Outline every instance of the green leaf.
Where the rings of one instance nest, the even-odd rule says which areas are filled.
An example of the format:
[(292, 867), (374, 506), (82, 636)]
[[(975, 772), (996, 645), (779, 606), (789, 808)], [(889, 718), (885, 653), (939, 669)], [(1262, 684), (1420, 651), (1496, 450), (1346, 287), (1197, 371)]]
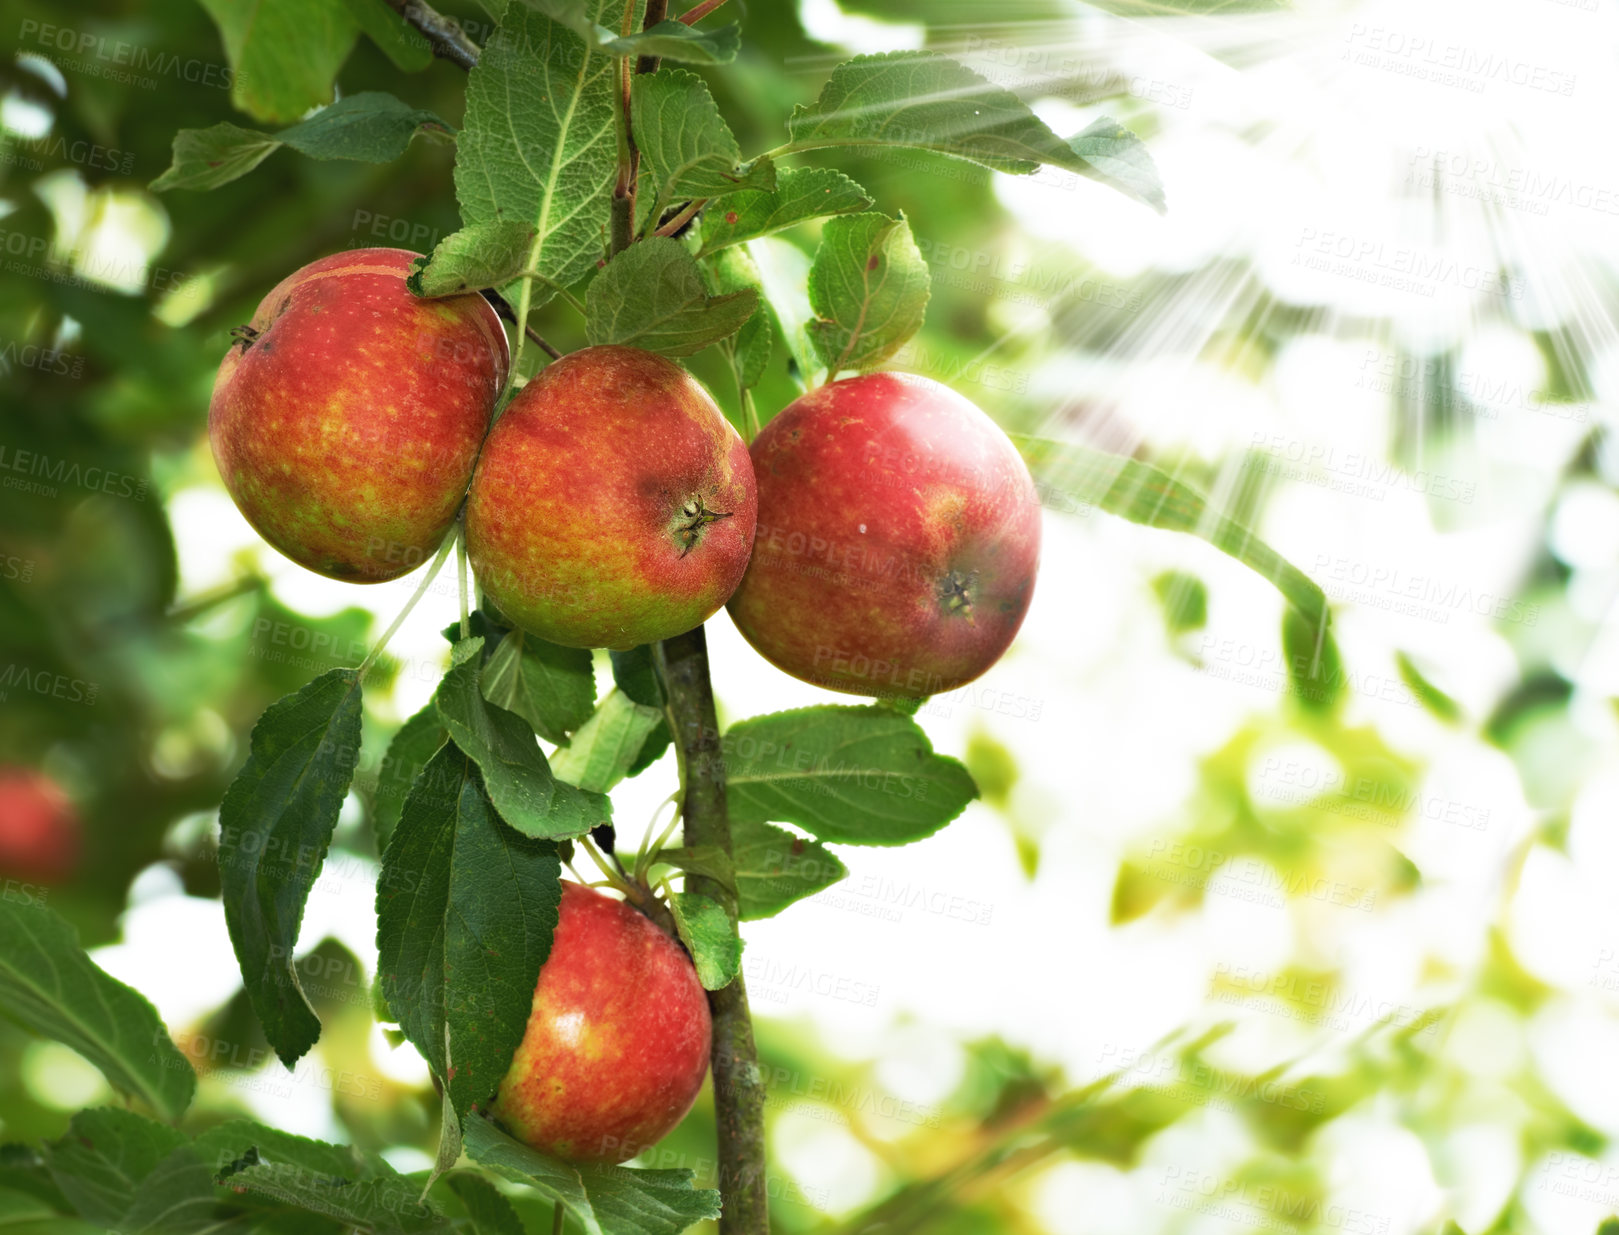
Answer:
[(465, 1207), (470, 1226), (471, 1235), (526, 1235), (521, 1219), (508, 1201), (489, 1180), (473, 1171), (462, 1171), (448, 1177), (448, 1185)]
[(1152, 587), (1163, 608), (1166, 624), (1171, 635), (1178, 635), (1203, 628), (1207, 621), (1207, 588), (1197, 576), (1179, 570), (1168, 570), (1154, 577)]
[(776, 821), (796, 824), (823, 841), (896, 846), (928, 836), (956, 817), (978, 793), (965, 767), (956, 760), (934, 754), (926, 736), (913, 720), (890, 709), (878, 707), (823, 706), (776, 713), (738, 722), (725, 733), (723, 744), (732, 825)]
[(586, 298), (586, 332), (591, 344), (627, 344), (673, 357), (690, 356), (738, 330), (754, 311), (758, 300), (751, 290), (709, 297), (697, 262), (681, 244), (672, 238), (654, 237), (631, 245), (613, 258), (589, 286)]
[[(456, 1110), (452, 1090), (446, 1087), (441, 1094), (441, 1113), (440, 1134), (434, 1162), (428, 1181), (428, 1187), (443, 1174), (455, 1167), (462, 1154), (461, 1121)], [(533, 842), (543, 844), (549, 842)]]
[(825, 889), (847, 876), (847, 869), (839, 859), (817, 841), (804, 839), (765, 822), (733, 822), (731, 830), (732, 858), (740, 918), (747, 921), (771, 917), (791, 903)]
[(396, 67), (405, 72), (418, 72), (426, 69), (435, 57), (427, 39), (411, 26), (383, 0), (345, 0), (346, 6), (358, 26), (384, 53)]
[[(302, 1137), (246, 1119), (235, 1119), (216, 1125), (199, 1134), (192, 1143), (193, 1149), (216, 1176), (228, 1176), (255, 1163), (268, 1162), (294, 1166), (310, 1173), (339, 1177), (356, 1177), (368, 1173), (365, 1159), (355, 1148)], [(384, 1173), (392, 1172), (383, 1164)]]
[(691, 1170), (645, 1170), (611, 1166), (572, 1165), (518, 1143), (481, 1117), (467, 1120), (466, 1147), (470, 1157), (501, 1177), (532, 1187), (562, 1206), (587, 1235), (676, 1235), (697, 1221), (719, 1217), (720, 1193), (711, 1189), (693, 1189)]
[(95, 965), (80, 946), (77, 929), (41, 903), (18, 893), (0, 898), (0, 1012), (32, 1032), (65, 1043), (100, 1070), (117, 1091), (139, 1098), (166, 1118), (176, 1119), (185, 1111), (195, 1093), (196, 1077), (189, 1063), (173, 1043), (155, 1009), (140, 993), (120, 982)]
[(601, 44), (609, 51), (618, 56), (650, 56), (668, 60), (704, 65), (728, 64), (735, 59), (740, 46), (740, 23), (734, 23), (710, 29), (699, 29), (671, 19), (657, 23), (647, 30), (627, 36), (610, 36)]
[(419, 262), (407, 281), (409, 289), (418, 296), (432, 298), (503, 286), (519, 276), (525, 267), (536, 235), (536, 226), (528, 221), (495, 219), (489, 222), (467, 226), (443, 239), (428, 259)]
[(745, 248), (733, 247), (721, 251), (709, 260), (707, 267), (712, 287), (718, 294), (750, 289), (758, 299), (758, 308), (735, 335), (721, 341), (740, 392), (751, 389), (762, 377), (772, 351), (772, 321), (768, 303), (763, 300), (763, 291), (758, 270)]
[(634, 76), (631, 93), (631, 120), (647, 183), (641, 188), (655, 204), (650, 217), (656, 221), (671, 203), (696, 198), (714, 198), (742, 190), (773, 190), (777, 181), (774, 164), (763, 158), (743, 169), (737, 141), (721, 115), (703, 80), (689, 71), (667, 69)]
[(1012, 439), (1042, 486), (1139, 524), (1196, 535), (1270, 580), (1297, 611), (1316, 627), (1330, 620), (1326, 599), (1320, 587), (1244, 526), (1209, 509), (1205, 496), (1151, 464), (1082, 446), (1013, 434)]
[(1067, 140), (1068, 147), (1085, 165), (1085, 169), (1073, 168), (1163, 213), (1166, 207), (1163, 188), (1155, 165), (1144, 143), (1133, 133), (1105, 116)]
[(519, 629), (512, 629), (501, 640), (483, 667), (482, 688), (486, 700), (526, 719), (540, 737), (557, 744), (568, 743), (570, 735), (587, 721), (595, 708), (595, 681), (591, 652), (587, 649), (569, 648), (549, 643)]
[(729, 985), (740, 969), (743, 944), (722, 905), (711, 898), (695, 893), (680, 892), (669, 897), (669, 903), (679, 936), (692, 956), (700, 982), (706, 990), (717, 990)]
[(288, 123), (332, 99), (334, 78), (352, 48), (359, 29), (346, 5), (320, 0), (198, 0), (218, 25), (233, 74), (232, 104), (261, 121)]
[(382, 1235), (428, 1231), (449, 1230), (440, 1214), (421, 1200), (422, 1185), (388, 1170), (354, 1178), (335, 1177), (312, 1172), (296, 1165), (259, 1163), (234, 1172), (229, 1178), (230, 1188), (323, 1216)]
[[(468, 79), (464, 127), (458, 139), (455, 182), (464, 225), (522, 222), (535, 228), (521, 272), (564, 286), (579, 281), (602, 257), (617, 156), (614, 105), (617, 61), (577, 33), (526, 4), (511, 2)], [(600, 18), (607, 0), (574, 6), (592, 23)], [(544, 282), (533, 286), (536, 305), (552, 294)]]
[(702, 845), (663, 849), (659, 851), (656, 864), (666, 864), (688, 873), (704, 876), (735, 890), (736, 874), (731, 857), (719, 845)]
[(496, 1092), (528, 1023), (539, 972), (549, 952), (560, 903), (560, 861), (555, 843), (528, 838), (502, 824), (486, 794), (476, 763), (452, 744), (434, 756), (415, 785), (383, 859), (377, 894), (379, 970), (387, 1004), (399, 1015), (401, 1028), (443, 1082), (458, 1115)]
[(553, 773), (560, 779), (594, 793), (605, 793), (629, 775), (648, 740), (665, 719), (662, 710), (635, 703), (619, 689), (608, 694), (588, 720), (577, 730), (570, 745), (555, 752), (551, 761)]
[(381, 766), (373, 799), (374, 827), (379, 857), (398, 821), (409, 790), (426, 764), (449, 738), (434, 706), (430, 703), (406, 721), (395, 734), (388, 747)]
[(611, 820), (611, 804), (602, 795), (577, 788), (554, 775), (528, 724), (519, 715), (489, 703), (480, 691), (478, 651), (484, 643), (480, 636), (458, 644), (454, 655), (465, 657), (443, 677), (433, 702), (455, 745), (480, 765), (486, 790), (502, 819), (526, 836), (544, 839), (582, 835), (593, 826)]
[(1405, 651), (1396, 651), (1396, 662), (1399, 674), (1413, 694), (1427, 709), (1440, 719), (1454, 724), (1462, 718), (1463, 712), (1456, 700), (1433, 683), (1418, 667)]
[(816, 320), (806, 291), (811, 261), (798, 246), (782, 238), (767, 236), (749, 243), (746, 250), (757, 266), (764, 295), (779, 325), (796, 371), (793, 375), (800, 388), (820, 367), (809, 341), (809, 326)]
[(1131, 141), (1115, 135), (1113, 122), (1095, 125), (1070, 143), (1057, 136), (1016, 96), (958, 62), (932, 51), (912, 50), (857, 57), (836, 67), (815, 103), (797, 107), (788, 123), (790, 141), (776, 155), (833, 146), (900, 146), (929, 150), (1014, 174), (1031, 174), (1043, 163), (1095, 178), (1163, 211), (1163, 192), (1146, 151), (1127, 149)]
[(353, 669), (334, 669), (269, 707), (253, 728), (248, 759), (229, 788), (220, 809), (220, 873), (227, 923), (246, 989), (268, 1040), (289, 1068), (319, 1038), (320, 1021), (303, 993), (293, 961), (304, 907), (323, 861), (360, 752), (361, 692), (359, 676)]
[(212, 189), (245, 175), (283, 144), (315, 159), (387, 163), (401, 156), (416, 133), (428, 129), (449, 132), (448, 126), (432, 112), (413, 108), (391, 95), (379, 92), (364, 92), (340, 99), (309, 119), (272, 135), (222, 123), (205, 130), (182, 130), (174, 137), (172, 166), (150, 185), (156, 192), (174, 188)]
[(760, 238), (813, 218), (866, 211), (873, 203), (862, 187), (842, 173), (826, 168), (778, 169), (776, 188), (771, 191), (750, 190), (731, 195), (721, 207), (704, 212), (701, 226), (702, 244), (699, 256), (705, 256), (725, 247)]
[(1331, 710), (1343, 697), (1345, 682), (1340, 655), (1334, 638), (1326, 623), (1311, 621), (1296, 609), (1290, 608), (1283, 615), (1282, 642), (1292, 694), (1306, 710), (1325, 713)]
[(45, 1161), (59, 1190), (83, 1217), (106, 1226), (117, 1226), (129, 1209), (141, 1184), (167, 1156), (186, 1144), (186, 1137), (175, 1129), (119, 1108), (96, 1108), (75, 1113), (65, 1136), (44, 1146)]
[(155, 193), (177, 188), (208, 190), (233, 181), (249, 173), (283, 144), (277, 136), (223, 122), (206, 129), (181, 129), (173, 138), (171, 166), (160, 176), (151, 182), (150, 187)]
[(930, 292), (929, 270), (903, 217), (896, 221), (878, 212), (836, 217), (827, 223), (808, 280), (809, 301), (817, 319), (809, 324), (809, 337), (830, 377), (845, 369), (873, 369), (898, 351), (922, 327)]
[(132, 1201), (118, 1225), (118, 1230), (125, 1235), (202, 1235), (219, 1231), (223, 1225), (217, 1214), (218, 1202), (212, 1173), (191, 1145), (181, 1145), (173, 1150), (141, 1180)]
[[(654, 663), (653, 648), (649, 645), (641, 645), (632, 649), (609, 652), (614, 681), (618, 688), (633, 701), (661, 712), (665, 705), (665, 694)], [(672, 734), (665, 720), (658, 725), (646, 739), (637, 757), (628, 770), (627, 776), (636, 776), (657, 761), (672, 744)]]

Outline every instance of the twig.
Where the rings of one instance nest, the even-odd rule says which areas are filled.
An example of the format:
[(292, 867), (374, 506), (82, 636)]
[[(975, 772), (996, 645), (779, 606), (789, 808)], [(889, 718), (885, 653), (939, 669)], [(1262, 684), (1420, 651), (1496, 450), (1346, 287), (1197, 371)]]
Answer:
[(698, 21), (723, 5), (726, 0), (701, 0), (703, 1), (678, 16), (677, 20), (688, 26), (694, 25)]
[(654, 235), (661, 236), (674, 236), (691, 221), (706, 203), (708, 199), (697, 199), (691, 202), (676, 215), (666, 223), (656, 228)]
[[(711, 1057), (718, 1141), (718, 1180), (724, 1203), (719, 1228), (721, 1235), (769, 1235), (764, 1138), (764, 1082), (759, 1068), (743, 976), (739, 973), (725, 988), (708, 993), (713, 1029)], [(717, 845), (729, 856), (732, 848), (728, 817), (725, 773), (703, 628), (699, 627), (656, 645), (655, 655), (667, 696), (667, 712), (676, 747), (684, 792), (682, 812), (686, 845)], [(734, 926), (737, 914), (736, 894), (720, 881), (688, 873), (687, 888), (722, 903)]]
[[(667, 0), (647, 0), (642, 29), (650, 29), (667, 18)], [(659, 68), (659, 58), (654, 56), (642, 56), (638, 58), (635, 71), (639, 74), (654, 73)]]
[(468, 72), (479, 62), (480, 50), (462, 31), (460, 25), (453, 19), (439, 13), (422, 0), (387, 0), (388, 4), (410, 25), (426, 38), (435, 56), (449, 60)]
[(559, 350), (549, 343), (531, 326), (525, 325), (525, 333), (528, 339), (535, 343), (553, 360), (561, 359), (563, 355)]

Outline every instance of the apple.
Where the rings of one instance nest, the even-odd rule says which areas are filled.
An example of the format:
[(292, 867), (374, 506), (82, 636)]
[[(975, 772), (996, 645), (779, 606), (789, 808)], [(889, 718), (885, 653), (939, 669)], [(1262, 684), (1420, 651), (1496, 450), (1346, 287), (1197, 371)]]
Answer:
[(755, 523), (756, 495), (747, 447), (702, 386), (679, 365), (652, 352), (607, 344), (583, 349), (554, 362), (518, 393), (490, 432), (473, 479), (465, 517), (467, 553), (485, 593), (511, 621), (545, 640), (568, 646), (625, 649), (690, 631), (724, 605), (746, 568)]
[(507, 375), (508, 347), (504, 329), (489, 303), (476, 294), (426, 300), (414, 297), (404, 284), (418, 255), (405, 250), (382, 248), (347, 251), (317, 260), (284, 279), (262, 300), (249, 326), (242, 327), (218, 369), (209, 412), (209, 437), (224, 484), (249, 523), (279, 552), (319, 574), (352, 582), (383, 582), (407, 574), (435, 552), (453, 522)]
[(1038, 563), (1041, 521), (1039, 498), (1027, 468), (1008, 437), (974, 403), (939, 383), (920, 376), (881, 372), (829, 383), (797, 399), (767, 425), (751, 447), (760, 505), (752, 563), (728, 606), (737, 628), (763, 657), (799, 679), (834, 690), (871, 696), (916, 698), (951, 690), (978, 677), (1000, 658), (1014, 637), (1030, 604)]
[(80, 849), (80, 824), (72, 805), (56, 783), (37, 770), (20, 767), (0, 767), (0, 875), (47, 884), (59, 883), (70, 877), (77, 865)]
[(709, 1006), (691, 961), (680, 945), (629, 904), (578, 884), (563, 881), (559, 919), (550, 954), (541, 970), (525, 1035), (500, 1086), (492, 1112), (520, 1141), (572, 1162), (624, 1162), (659, 1140), (682, 1120), (700, 1091), (708, 1065), (712, 1030)]

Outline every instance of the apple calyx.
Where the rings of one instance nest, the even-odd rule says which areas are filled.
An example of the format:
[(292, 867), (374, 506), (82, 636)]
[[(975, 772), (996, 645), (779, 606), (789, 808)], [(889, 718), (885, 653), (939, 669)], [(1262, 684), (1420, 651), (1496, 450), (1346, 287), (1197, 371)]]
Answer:
[(939, 581), (938, 594), (941, 607), (946, 614), (965, 617), (971, 620), (974, 588), (978, 578), (978, 571), (963, 572), (952, 570)]
[(260, 336), (262, 332), (250, 325), (244, 324), (233, 328), (228, 332), (233, 340), (232, 346), (240, 344), (244, 353), (251, 348)]
[(708, 524), (731, 517), (733, 512), (709, 511), (700, 495), (692, 495), (680, 509), (680, 520), (674, 528), (676, 538), (682, 546), (680, 557), (684, 558), (701, 542), (703, 530)]

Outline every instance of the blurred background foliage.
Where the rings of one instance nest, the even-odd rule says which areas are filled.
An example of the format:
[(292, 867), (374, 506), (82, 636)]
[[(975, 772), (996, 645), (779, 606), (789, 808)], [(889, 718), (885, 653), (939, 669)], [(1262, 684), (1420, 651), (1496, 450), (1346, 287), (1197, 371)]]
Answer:
[[(960, 959), (940, 920), (907, 918), (904, 950), (932, 958), (936, 1000), (858, 1014), (755, 999), (771, 1096), (774, 1223), (789, 1232), (1401, 1231), (1592, 1231), (1619, 1205), (1618, 968), (1612, 915), (1589, 884), (1613, 857), (1616, 739), (1606, 634), (1619, 538), (1610, 414), (1600, 383), (1609, 332), (1501, 297), (1470, 303), (1459, 326), (1419, 341), (1387, 312), (1254, 278), (1258, 249), (1229, 245), (1108, 264), (1109, 229), (1150, 226), (1085, 186), (1051, 185), (1042, 205), (994, 175), (920, 153), (874, 159), (840, 150), (833, 162), (910, 220), (935, 276), (928, 326), (901, 363), (956, 385), (1008, 426), (1152, 458), (1267, 535), (1339, 599), (1342, 658), (1308, 681), (1274, 595), (1206, 548), (1107, 520), (1051, 493), (1048, 552), (1030, 635), (981, 693), (922, 709), (940, 747), (965, 756), (985, 793), (959, 846), (936, 842), (927, 877), (994, 906), (993, 943)], [(0, 764), (43, 768), (73, 799), (86, 833), (80, 870), (48, 895), (110, 969), (151, 993), (204, 1080), (198, 1120), (241, 1114), (378, 1149), (412, 1170), (430, 1160), (438, 1111), (423, 1069), (373, 1025), (367, 947), (313, 911), (300, 966), (326, 1027), (317, 1051), (292, 1075), (273, 1063), (235, 978), (217, 909), (216, 808), (264, 706), (362, 650), (408, 593), (391, 587), (337, 601), (243, 538), (220, 492), (204, 434), (212, 373), (234, 327), (290, 269), (345, 246), (430, 247), (457, 228), (451, 143), (420, 139), (391, 166), (312, 162), (285, 150), (217, 192), (150, 194), (177, 129), (248, 120), (232, 109), (219, 33), (202, 4), (12, 0), (0, 36), (0, 476)], [(1199, 101), (1295, 27), (1242, 25), (1243, 39), (1208, 32), (1268, 5), (1202, 5), (1216, 16), (1164, 19), (1165, 5), (936, 0), (747, 5), (742, 59), (706, 77), (747, 152), (776, 145), (786, 116), (849, 51), (924, 44), (963, 54), (1077, 128), (1100, 109), (1139, 132), (1165, 165), (1172, 214), (1204, 207), (1180, 174), (1200, 123), (1221, 152), (1274, 133), (1275, 116), (1205, 118)], [(370, 901), (378, 752), (431, 683), (446, 648), (427, 633), (389, 662), (367, 696), (366, 755), (316, 902)], [(1273, 466), (1318, 439), (1410, 473), (1446, 467), (1478, 488), (1478, 502), (1395, 489), (1335, 589), (1344, 547), (1321, 473)], [(85, 1064), (0, 1022), (0, 1141), (60, 1135), (72, 1109), (111, 1097)], [(1536, 448), (1480, 446), (1492, 418), (1468, 366), (1503, 322), (1540, 362), (1525, 395)], [(1442, 598), (1425, 628), (1379, 621), (1394, 586), (1356, 583), (1416, 541), (1434, 547), (1440, 575), (1494, 598), (1483, 612)], [(458, 124), (465, 75), (442, 61), (406, 75), (364, 37), (342, 63), (340, 91), (387, 90)], [(1343, 423), (1344, 389), (1328, 389), (1320, 416), (1289, 421), (1286, 382), (1342, 383), (1345, 355), (1299, 342), (1381, 348), (1378, 372), (1420, 364), (1421, 380), (1372, 386)], [(713, 1121), (706, 1101), (645, 1163), (712, 1171)], [(1188, 21), (1204, 70), (1135, 62), (1174, 26), (1131, 24)], [(802, 279), (815, 230), (766, 246), (774, 276)], [(937, 1007), (985, 1003), (988, 989), (1028, 1019), (992, 1029)], [(779, 345), (757, 400), (767, 415), (797, 392)], [(104, 55), (116, 43), (163, 53), (165, 69), (131, 76)], [(723, 710), (739, 716), (758, 663), (719, 671)], [(554, 306), (538, 328), (564, 351), (583, 343), (577, 322)], [(691, 364), (733, 414), (734, 390), (712, 351)], [(482, 9), (445, 0), (476, 40), (490, 29)], [(981, 874), (973, 848), (1011, 856), (1011, 876)], [(1498, 278), (1535, 278), (1523, 252), (1493, 261)], [(1538, 485), (1508, 484), (1501, 458), (1534, 465)], [(43, 41), (46, 27), (92, 38), (74, 51)], [(771, 675), (758, 697), (778, 707), (793, 689)], [(1088, 241), (1054, 239), (1053, 211)], [(136, 928), (161, 903), (164, 930)]]

